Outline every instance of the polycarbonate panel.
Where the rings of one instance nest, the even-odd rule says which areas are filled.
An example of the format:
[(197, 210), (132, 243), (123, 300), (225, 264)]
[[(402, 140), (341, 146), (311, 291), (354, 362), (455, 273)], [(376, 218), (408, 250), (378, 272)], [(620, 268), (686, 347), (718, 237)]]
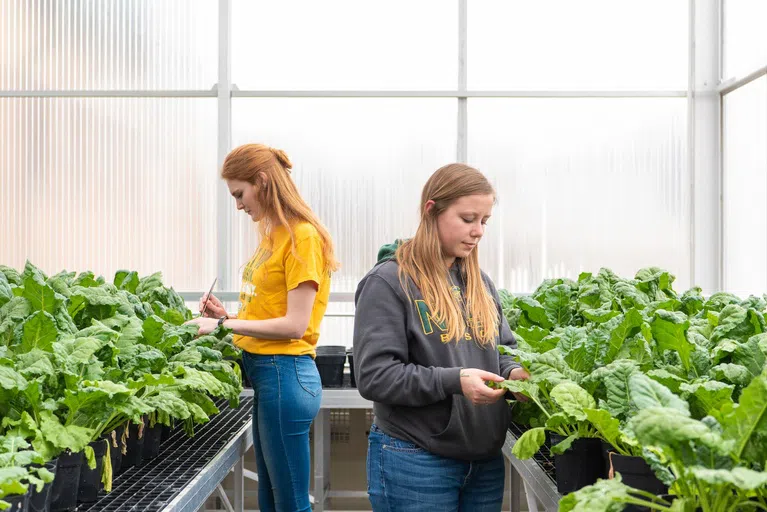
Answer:
[(374, 3), (355, 0), (233, 0), (232, 33), (232, 74), (234, 83), (241, 89), (275, 90), (360, 89), (386, 90), (399, 89), (409, 90), (456, 89), (458, 72), (458, 0), (392, 0)]
[(0, 126), (14, 127), (0, 132), (0, 263), (22, 269), (27, 259), (49, 272), (91, 270), (111, 280), (117, 269), (134, 269), (143, 275), (162, 270), (166, 283), (181, 291), (207, 289), (216, 274), (216, 99), (122, 99), (36, 98), (0, 99)]
[(618, 89), (685, 90), (687, 86), (688, 40), (688, 0), (645, 0), (641, 1), (591, 0), (471, 0), (468, 4), (468, 83), (469, 89), (490, 90), (502, 89), (601, 90)]
[(724, 54), (724, 78), (742, 77), (761, 67), (767, 66), (767, 31), (764, 26), (767, 19), (767, 3), (763, 0), (723, 0), (724, 4), (723, 20), (724, 30), (723, 46)]
[(532, 292), (545, 278), (566, 277), (576, 279), (581, 271), (595, 272), (606, 266), (622, 276), (631, 277), (643, 266), (661, 266), (677, 276), (675, 287), (680, 290), (690, 285), (690, 182), (686, 154), (686, 99), (671, 98), (619, 99), (468, 99), (468, 161), (490, 176), (497, 186), (498, 203), (480, 248), (483, 268), (502, 286), (515, 292)]
[(724, 96), (723, 107), (724, 144), (723, 149), (724, 174), (723, 185), (724, 281), (726, 290), (744, 296), (752, 293), (760, 295), (767, 292), (767, 203), (765, 199), (767, 192), (767, 77), (763, 77)]
[(214, 0), (82, 0), (55, 1), (35, 0), (3, 0), (0, 4), (0, 89), (8, 90), (165, 89), (210, 89), (217, 81), (218, 29), (218, 2)]
[[(342, 269), (332, 277), (332, 292), (354, 292), (358, 282), (374, 265), (378, 249), (383, 244), (414, 234), (417, 223), (421, 188), (436, 169), (455, 160), (457, 99), (427, 99), (235, 98), (233, 102), (233, 146), (256, 141), (285, 150), (294, 164), (292, 176), (304, 198), (324, 222), (334, 239)], [(240, 268), (250, 258), (257, 245), (256, 226), (245, 213), (236, 210), (232, 199), (233, 245), (232, 256), (233, 282), (240, 283)]]
[[(427, 99), (233, 98), (233, 145), (260, 142), (286, 151), (294, 165), (292, 175), (302, 195), (325, 224), (333, 237), (341, 269), (333, 275), (331, 290), (335, 292), (354, 292), (359, 281), (375, 264), (380, 245), (413, 236), (418, 223), (418, 211), (421, 189), (430, 175), (442, 165), (455, 161), (457, 99)], [(240, 283), (242, 268), (257, 246), (257, 227), (244, 212), (238, 212), (232, 199), (232, 282)], [(320, 344), (351, 344), (353, 319), (325, 317), (321, 326)], [(334, 305), (329, 311), (353, 311), (352, 305)]]

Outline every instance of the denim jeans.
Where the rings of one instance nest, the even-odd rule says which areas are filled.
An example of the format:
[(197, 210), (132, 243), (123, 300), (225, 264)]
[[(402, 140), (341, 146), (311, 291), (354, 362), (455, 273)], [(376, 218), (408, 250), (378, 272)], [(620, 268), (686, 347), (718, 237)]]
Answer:
[(373, 512), (420, 512), (424, 511), (455, 512), (499, 512), (502, 506), (505, 477), (505, 467), (502, 454), (489, 460), (468, 462), (435, 455), (410, 442), (387, 435), (374, 424), (370, 429), (367, 466), (368, 492)]
[(319, 410), (322, 393), (320, 377), (314, 361), (310, 356), (270, 355), (257, 355), (243, 352), (243, 364), (254, 390), (253, 419), (253, 437), (259, 481), (258, 492), (260, 510), (266, 512), (299, 512), (310, 511), (309, 490), (311, 468), (310, 461), (309, 431), (312, 422)]

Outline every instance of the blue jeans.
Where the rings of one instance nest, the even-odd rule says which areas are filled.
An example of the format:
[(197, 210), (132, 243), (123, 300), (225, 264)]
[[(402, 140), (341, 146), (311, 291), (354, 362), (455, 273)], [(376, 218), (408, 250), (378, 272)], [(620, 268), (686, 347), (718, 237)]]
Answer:
[(435, 455), (412, 443), (387, 435), (374, 424), (370, 429), (367, 465), (368, 495), (374, 512), (420, 512), (430, 510), (444, 512), (499, 512), (502, 506), (505, 476), (505, 467), (502, 454), (489, 460), (468, 462)]
[(311, 470), (309, 436), (310, 426), (320, 407), (322, 392), (320, 377), (313, 359), (309, 356), (269, 355), (255, 355), (243, 351), (243, 364), (254, 390), (253, 419), (253, 437), (259, 481), (258, 492), (260, 510), (267, 512), (299, 512), (310, 511), (309, 488)]

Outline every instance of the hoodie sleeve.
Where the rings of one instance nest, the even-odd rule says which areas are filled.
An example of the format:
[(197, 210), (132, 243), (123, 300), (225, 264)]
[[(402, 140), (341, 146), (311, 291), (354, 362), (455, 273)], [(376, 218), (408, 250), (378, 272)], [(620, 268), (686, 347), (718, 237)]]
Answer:
[(410, 363), (407, 334), (405, 305), (390, 284), (381, 277), (373, 274), (360, 283), (355, 299), (356, 305), (353, 341), (354, 351), (355, 376), (359, 392), (366, 399), (385, 404), (417, 407), (439, 402), (454, 394), (461, 394), (460, 373), (461, 368), (429, 367)]
[[(517, 349), (517, 342), (511, 330), (508, 322), (503, 312), (500, 297), (494, 284), (489, 277), (484, 276), (487, 285), (493, 296), (498, 312), (500, 320), (499, 329), (499, 344), (504, 345), (512, 349)], [(500, 364), (500, 375), (507, 379), (512, 369), (522, 367), (521, 363), (516, 362), (512, 356), (499, 354)]]

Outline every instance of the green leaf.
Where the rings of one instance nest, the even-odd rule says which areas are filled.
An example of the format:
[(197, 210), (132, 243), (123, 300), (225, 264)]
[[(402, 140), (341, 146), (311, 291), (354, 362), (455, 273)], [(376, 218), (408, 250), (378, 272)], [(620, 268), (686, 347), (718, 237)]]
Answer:
[(27, 387), (28, 383), (24, 377), (13, 369), (9, 367), (0, 365), (0, 388), (9, 391), (22, 391)]
[(602, 308), (596, 309), (586, 309), (581, 311), (581, 314), (588, 320), (595, 323), (604, 323), (615, 317), (619, 316), (621, 313), (618, 311), (612, 309), (608, 306)]
[(28, 317), (23, 326), (23, 334), (20, 352), (28, 352), (34, 349), (38, 349), (45, 352), (51, 352), (53, 344), (56, 340), (58, 335), (58, 331), (54, 317), (50, 313), (43, 311), (38, 311)]
[(619, 446), (619, 440), (621, 436), (619, 420), (611, 416), (609, 412), (601, 409), (585, 409), (584, 411), (588, 420), (594, 427), (603, 439), (615, 447)]
[(540, 427), (528, 430), (519, 437), (512, 448), (512, 454), (522, 460), (529, 459), (538, 452), (545, 442), (545, 428)]
[(45, 278), (43, 273), (29, 263), (27, 263), (24, 274), (24, 291), (22, 296), (28, 300), (33, 310), (38, 311), (45, 311), (52, 314), (55, 310), (57, 305), (61, 300), (57, 299), (55, 291), (45, 283)]
[(179, 362), (187, 364), (194, 364), (198, 363), (202, 361), (202, 354), (198, 351), (196, 347), (185, 349), (185, 350), (174, 356), (169, 359), (169, 362)]
[(658, 382), (666, 387), (674, 393), (679, 393), (681, 384), (689, 382), (687, 380), (664, 369), (658, 369), (647, 372), (647, 376)]
[(631, 493), (632, 489), (622, 482), (620, 475), (616, 475), (614, 479), (600, 479), (595, 484), (584, 487), (575, 492), (566, 495), (559, 501), (559, 512), (620, 512), (624, 510), (626, 503), (635, 498)]
[(585, 409), (591, 408), (592, 409), (596, 408), (596, 403), (591, 395), (585, 390), (573, 382), (562, 382), (554, 387), (551, 391), (550, 396), (562, 409), (568, 415), (581, 421), (586, 419)]
[(26, 353), (17, 355), (16, 358), (16, 366), (19, 372), (26, 377), (52, 376), (56, 373), (50, 358), (52, 354), (35, 349)]
[(734, 339), (738, 339), (762, 332), (762, 330), (756, 330), (753, 324), (748, 310), (736, 304), (731, 304), (724, 307), (719, 316), (719, 325), (713, 330), (710, 340), (716, 342), (725, 338)]
[(689, 371), (690, 365), (690, 355), (694, 347), (685, 337), (685, 332), (689, 325), (687, 318), (683, 313), (658, 310), (652, 322), (652, 334), (658, 346), (661, 350), (671, 350), (677, 352), (685, 369)]
[(742, 491), (752, 491), (767, 488), (767, 472), (759, 472), (743, 467), (736, 467), (732, 469), (711, 469), (703, 467), (692, 467), (688, 469), (694, 477), (713, 486), (731, 485)]
[(161, 411), (176, 419), (185, 419), (190, 417), (191, 413), (187, 403), (175, 394), (167, 391), (162, 391), (157, 394), (146, 398), (145, 403), (156, 411)]
[(21, 276), (18, 271), (10, 267), (4, 265), (0, 265), (0, 273), (4, 275), (9, 284), (14, 285), (19, 287), (23, 286), (23, 280)]
[(1, 306), (10, 301), (14, 296), (13, 291), (10, 284), (4, 274), (0, 273), (0, 306)]
[(689, 407), (688, 403), (672, 393), (669, 389), (645, 375), (640, 373), (635, 373), (630, 376), (629, 383), (629, 387), (632, 406), (637, 410), (662, 407), (678, 410), (685, 415), (689, 415)]
[(593, 381), (600, 382), (606, 391), (606, 401), (600, 404), (600, 408), (604, 409), (612, 415), (618, 418), (625, 418), (631, 409), (631, 405), (629, 387), (629, 380), (632, 374), (639, 370), (638, 366), (634, 361), (624, 360), (617, 360), (604, 367), (597, 369), (587, 377), (587, 381)]
[(86, 428), (74, 425), (63, 426), (55, 415), (47, 410), (40, 413), (40, 429), (46, 439), (59, 449), (68, 449), (74, 452), (78, 452), (84, 449), (89, 443), (95, 432), (93, 429)]
[(536, 356), (530, 364), (530, 370), (537, 381), (542, 381), (547, 382), (554, 386), (563, 381), (572, 381), (579, 382), (583, 375), (571, 369), (565, 361), (560, 351), (555, 349)]
[(573, 370), (580, 372), (588, 372), (593, 369), (596, 356), (596, 346), (593, 340), (587, 337), (587, 333), (585, 328), (581, 328), (568, 326), (561, 335), (558, 343), (558, 347), (565, 356), (564, 359)]
[(136, 291), (139, 285), (139, 280), (138, 275), (135, 271), (119, 270), (116, 273), (113, 283), (119, 289), (126, 290), (132, 294), (136, 294)]
[(644, 320), (640, 312), (633, 308), (627, 311), (622, 317), (618, 317), (609, 321), (605, 326), (610, 329), (609, 343), (605, 359), (605, 364), (614, 360), (625, 340), (638, 332)]
[(60, 340), (53, 345), (54, 352), (59, 356), (66, 360), (70, 365), (77, 365), (91, 362), (91, 360), (96, 352), (102, 348), (104, 342), (96, 338), (85, 337), (73, 339), (69, 338)]
[(721, 408), (723, 404), (732, 402), (732, 395), (734, 388), (732, 385), (714, 381), (696, 381), (689, 384), (682, 384), (680, 388), (682, 391), (690, 394), (689, 401), (692, 407), (692, 412), (693, 416), (699, 419), (711, 414)]
[(571, 292), (571, 287), (566, 284), (558, 284), (549, 288), (537, 298), (542, 305), (551, 324), (555, 326), (564, 326), (568, 325), (572, 322), (574, 312), (571, 306), (571, 302), (570, 298)]
[(572, 445), (573, 442), (579, 438), (579, 436), (577, 433), (566, 437), (564, 440), (551, 447), (550, 452), (556, 455), (561, 455), (568, 451)]
[(725, 437), (735, 442), (734, 453), (740, 460), (764, 463), (767, 452), (767, 372), (755, 378), (741, 393), (739, 404), (725, 419), (722, 425)]
[(641, 444), (646, 447), (654, 446), (668, 449), (674, 452), (674, 457), (686, 465), (695, 462), (700, 453), (689, 450), (692, 442), (699, 447), (705, 447), (717, 453), (724, 455), (728, 453), (732, 447), (732, 442), (728, 442), (719, 434), (702, 422), (689, 417), (677, 409), (663, 408), (649, 408), (640, 411), (629, 421), (629, 427), (634, 433)]
[(31, 311), (31, 306), (28, 300), (22, 297), (15, 297), (0, 308), (0, 345), (4, 344), (8, 344), (13, 337), (13, 331), (18, 325), (22, 324), (24, 319), (30, 315)]
[(557, 431), (563, 426), (567, 426), (572, 424), (572, 420), (569, 416), (564, 413), (555, 413), (546, 419), (545, 425), (547, 429), (553, 431)]
[(536, 300), (531, 297), (517, 297), (517, 304), (524, 314), (523, 317), (527, 318), (529, 325), (524, 326), (538, 326), (549, 330), (553, 325), (550, 321), (543, 306)]
[(139, 284), (136, 290), (136, 295), (141, 295), (148, 292), (153, 289), (158, 287), (162, 287), (162, 273), (160, 272), (155, 273), (140, 279)]
[(711, 377), (719, 381), (731, 383), (741, 387), (749, 384), (753, 377), (752, 373), (745, 367), (741, 365), (728, 363), (724, 363), (715, 366), (711, 368), (710, 373)]

